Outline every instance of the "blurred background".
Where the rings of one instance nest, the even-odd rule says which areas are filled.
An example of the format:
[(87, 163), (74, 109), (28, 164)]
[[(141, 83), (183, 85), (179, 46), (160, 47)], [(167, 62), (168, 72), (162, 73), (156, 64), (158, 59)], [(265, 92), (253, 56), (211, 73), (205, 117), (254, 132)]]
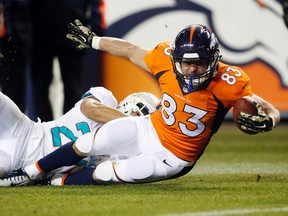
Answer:
[[(251, 78), (253, 91), (276, 106), (281, 112), (282, 119), (288, 120), (288, 27), (285, 21), (285, 15), (284, 11), (288, 12), (287, 1), (261, 0), (212, 0), (147, 0), (143, 1), (131, 0), (103, 0), (104, 6), (102, 10), (105, 21), (104, 35), (119, 37), (148, 48), (152, 48), (162, 41), (167, 40), (173, 41), (177, 33), (188, 24), (198, 23), (206, 25), (212, 29), (217, 36), (221, 45), (222, 61), (226, 63), (241, 66)], [(83, 68), (82, 90), (86, 91), (92, 85), (102, 85), (112, 91), (119, 101), (132, 92), (143, 91), (149, 91), (161, 97), (159, 89), (153, 77), (133, 65), (127, 60), (115, 57), (105, 53), (100, 53), (100, 56), (86, 52), (86, 64)], [(50, 100), (52, 100), (54, 119), (63, 114), (63, 85), (57, 56), (53, 61), (53, 81), (50, 87)], [(28, 114), (33, 116), (33, 104), (28, 103)], [(31, 93), (27, 92), (27, 102), (31, 101)], [(28, 90), (30, 89), (28, 75)]]

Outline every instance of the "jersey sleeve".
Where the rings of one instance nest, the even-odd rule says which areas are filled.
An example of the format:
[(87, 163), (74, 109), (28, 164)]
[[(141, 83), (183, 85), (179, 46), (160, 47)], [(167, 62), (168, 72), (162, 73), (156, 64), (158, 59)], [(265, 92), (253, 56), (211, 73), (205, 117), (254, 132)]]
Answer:
[(170, 54), (172, 47), (172, 43), (168, 42), (170, 41), (165, 41), (160, 43), (156, 46), (156, 47), (149, 51), (147, 53), (144, 59), (145, 62), (151, 73), (155, 76), (157, 73), (162, 71), (166, 69), (168, 64), (169, 66), (171, 63)]
[(214, 80), (214, 82), (218, 84), (212, 87), (211, 91), (215, 94), (217, 98), (221, 100), (224, 106), (224, 107), (229, 108), (228, 109), (232, 107), (237, 100), (245, 96), (251, 96), (252, 94), (252, 89), (250, 83), (250, 79), (248, 75), (239, 67), (223, 64), (225, 63), (219, 62), (219, 66), (217, 75)]

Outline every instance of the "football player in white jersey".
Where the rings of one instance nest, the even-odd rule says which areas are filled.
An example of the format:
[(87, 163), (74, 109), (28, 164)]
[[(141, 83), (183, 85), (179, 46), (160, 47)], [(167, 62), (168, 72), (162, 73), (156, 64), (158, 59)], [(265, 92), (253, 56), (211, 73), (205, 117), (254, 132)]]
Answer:
[[(118, 102), (110, 91), (102, 87), (94, 87), (84, 94), (81, 100), (68, 112), (57, 120), (46, 122), (34, 122), (21, 112), (14, 102), (0, 91), (0, 178), (6, 176), (14, 170), (35, 162), (44, 156), (55, 150), (67, 142), (74, 141), (80, 136), (98, 128), (104, 123), (116, 118), (125, 117), (128, 115), (140, 115), (149, 114), (154, 111), (156, 106), (159, 102), (158, 98), (152, 94), (144, 92), (135, 93), (127, 97), (129, 100), (124, 99), (115, 110)], [(73, 167), (69, 166), (52, 171), (54, 172), (65, 172)], [(131, 100), (131, 98), (137, 98), (137, 100)], [(149, 101), (146, 100), (148, 97)]]

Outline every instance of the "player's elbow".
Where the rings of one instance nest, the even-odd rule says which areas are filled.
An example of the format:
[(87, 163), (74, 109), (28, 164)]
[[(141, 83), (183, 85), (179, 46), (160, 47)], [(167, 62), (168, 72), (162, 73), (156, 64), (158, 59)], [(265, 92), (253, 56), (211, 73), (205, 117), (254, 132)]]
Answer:
[(98, 101), (94, 99), (89, 99), (91, 98), (83, 100), (80, 106), (80, 110), (84, 116), (85, 115), (87, 117), (96, 121), (100, 118), (101, 118), (99, 110), (103, 107), (103, 104)]

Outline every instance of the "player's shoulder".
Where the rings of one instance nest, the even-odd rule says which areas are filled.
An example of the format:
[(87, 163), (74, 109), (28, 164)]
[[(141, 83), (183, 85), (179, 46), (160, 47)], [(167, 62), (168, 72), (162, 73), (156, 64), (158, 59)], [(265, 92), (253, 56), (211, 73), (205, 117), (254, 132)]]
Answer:
[(149, 68), (151, 72), (160, 68), (162, 69), (164, 66), (167, 70), (166, 66), (171, 64), (170, 54), (172, 49), (172, 43), (168, 41), (164, 41), (160, 43), (155, 47), (148, 52), (147, 53), (145, 57), (145, 62), (146, 64)]
[(154, 48), (149, 51), (152, 53), (157, 53), (164, 54), (168, 56), (170, 55), (173, 45), (173, 43), (169, 41), (163, 41), (159, 43), (154, 47)]
[(168, 47), (172, 47), (173, 43), (170, 41), (162, 41), (156, 45), (155, 49), (156, 49), (163, 47), (161, 48), (165, 47), (163, 48)]
[(224, 87), (226, 86), (227, 88), (232, 89), (242, 88), (246, 85), (250, 83), (250, 79), (249, 77), (242, 68), (237, 66), (231, 65), (226, 64), (222, 62), (219, 62), (217, 69), (217, 74), (215, 79), (218, 85), (220, 85)]
[[(212, 89), (213, 93), (220, 99), (227, 100), (233, 100), (238, 97), (242, 95), (250, 95), (252, 92), (250, 84), (250, 79), (248, 75), (244, 72), (244, 70), (237, 66), (230, 65), (220, 62), (219, 63), (217, 70), (217, 74), (214, 80), (214, 85)], [(225, 91), (222, 90), (225, 89)]]
[(92, 87), (82, 96), (82, 100), (88, 97), (94, 96), (92, 97), (94, 97), (99, 101), (104, 104), (114, 107), (118, 106), (117, 105), (117, 101), (115, 97), (111, 91), (101, 86), (96, 86), (98, 87)]

